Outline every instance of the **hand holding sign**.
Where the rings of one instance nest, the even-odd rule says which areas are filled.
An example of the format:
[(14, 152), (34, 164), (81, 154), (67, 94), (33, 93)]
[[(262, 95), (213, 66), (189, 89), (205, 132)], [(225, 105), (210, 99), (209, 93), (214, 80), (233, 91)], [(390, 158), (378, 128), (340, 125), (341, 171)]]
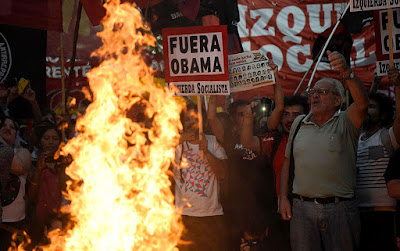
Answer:
[(10, 92), (7, 99), (7, 103), (9, 104), (15, 99), (19, 96), (18, 89), (18, 87), (17, 86), (13, 86), (12, 88), (11, 86)]
[(278, 65), (275, 64), (272, 59), (270, 60), (269, 61), (269, 65), (271, 69), (274, 73), (275, 79), (279, 78), (278, 77)]
[(36, 101), (36, 93), (29, 87), (21, 96), (27, 100), (31, 103), (35, 103)]
[(200, 151), (202, 151), (207, 152), (208, 150), (208, 141), (205, 136), (203, 132), (202, 135), (202, 139), (199, 139), (199, 147)]
[(400, 75), (399, 70), (393, 67), (391, 68), (390, 69), (388, 74), (389, 82), (390, 84), (394, 86), (399, 86), (400, 84)]

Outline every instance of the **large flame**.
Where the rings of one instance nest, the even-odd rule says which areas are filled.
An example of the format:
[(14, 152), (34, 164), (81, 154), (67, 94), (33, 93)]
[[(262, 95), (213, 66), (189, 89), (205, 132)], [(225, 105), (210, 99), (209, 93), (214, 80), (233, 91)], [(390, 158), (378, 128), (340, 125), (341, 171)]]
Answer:
[(173, 196), (169, 188), (168, 168), (173, 160), (176, 146), (179, 142), (180, 113), (181, 107), (173, 97), (166, 95), (165, 90), (154, 85), (151, 71), (141, 58), (140, 51), (148, 45), (154, 44), (154, 37), (150, 35), (142, 24), (140, 12), (128, 3), (120, 4), (119, 0), (112, 0), (105, 4), (107, 14), (103, 21), (104, 31), (99, 34), (103, 41), (103, 46), (95, 53), (103, 59), (100, 66), (92, 70), (88, 75), (94, 101), (89, 107), (84, 117), (78, 120), (77, 128), (80, 133), (65, 146), (62, 151), (73, 156), (73, 162), (65, 171), (74, 180), (84, 181), (77, 189), (69, 189), (68, 194), (71, 201), (70, 213), (77, 222), (74, 227), (63, 235), (52, 235), (50, 245), (43, 250), (163, 250), (175, 250), (183, 228), (173, 204)]

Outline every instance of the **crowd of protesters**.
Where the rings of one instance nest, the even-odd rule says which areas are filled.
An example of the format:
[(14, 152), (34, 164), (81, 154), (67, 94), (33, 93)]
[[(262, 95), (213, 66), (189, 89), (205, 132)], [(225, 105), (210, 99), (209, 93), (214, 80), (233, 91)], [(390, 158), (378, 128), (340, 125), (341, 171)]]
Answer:
[[(377, 92), (379, 80), (375, 81), (368, 95), (363, 84), (354, 74), (342, 55), (337, 52), (327, 52), (331, 66), (343, 75), (342, 81), (324, 77), (303, 95), (284, 97), (278, 75), (278, 68), (271, 60), (270, 64), (275, 76), (273, 109), (269, 98), (256, 99), (252, 102), (239, 99), (230, 104), (226, 112), (217, 113), (217, 96), (211, 96), (208, 105), (208, 110), (202, 114), (205, 134), (199, 135), (197, 106), (188, 100), (186, 108), (181, 115), (183, 129), (180, 142), (176, 149), (176, 159), (172, 167), (173, 177), (172, 189), (175, 196), (175, 207), (181, 214), (185, 230), (178, 246), (179, 250), (229, 250), (398, 250), (397, 241), (400, 231), (396, 231), (396, 200), (400, 199), (400, 116), (396, 116), (400, 109), (400, 73), (395, 67), (389, 71), (388, 78), (395, 91), (395, 102), (384, 94)], [(57, 158), (56, 153), (65, 138), (61, 134), (58, 120), (53, 112), (39, 109), (34, 92), (29, 86), (22, 94), (14, 87), (9, 88), (0, 82), (0, 182), (1, 186), (0, 229), (0, 251), (7, 250), (11, 243), (13, 234), (21, 235), (25, 230), (32, 240), (31, 247), (46, 243), (46, 235), (49, 230), (67, 225), (68, 217), (59, 212), (60, 207), (68, 203), (62, 195), (68, 178), (64, 173), (69, 158)], [(344, 109), (345, 91), (342, 82), (347, 86), (354, 101), (350, 106)], [(71, 129), (66, 138), (75, 134)], [(29, 111), (29, 117), (20, 111)]]
[(21, 92), (16, 85), (11, 87), (4, 83), (0, 83), (0, 101), (1, 105), (0, 116), (0, 182), (1, 186), (0, 215), (0, 251), (8, 250), (14, 240), (17, 244), (28, 240), (27, 235), (31, 241), (30, 246), (26, 246), (27, 250), (41, 243), (46, 243), (46, 231), (51, 228), (51, 222), (62, 222), (67, 216), (57, 213), (62, 205), (69, 202), (63, 200), (62, 192), (65, 188), (67, 177), (64, 170), (68, 162), (68, 158), (58, 158), (56, 154), (63, 139), (60, 131), (61, 119), (56, 117), (55, 113), (46, 109), (41, 111), (37, 102), (35, 92), (28, 86)]
[[(394, 86), (395, 102), (385, 94), (377, 93), (379, 78), (374, 79), (374, 83), (368, 94), (363, 84), (350, 68), (340, 53), (327, 51), (328, 57), (332, 68), (340, 72), (344, 79), (322, 78), (303, 95), (284, 97), (277, 73), (277, 67), (271, 62), (270, 66), (274, 71), (276, 82), (274, 86), (274, 108), (266, 120), (259, 120), (257, 111), (260, 102), (237, 100), (229, 105), (228, 113), (217, 113), (216, 96), (210, 96), (207, 113), (202, 115), (207, 135), (199, 136), (195, 107), (189, 100), (186, 112), (182, 115), (183, 131), (180, 145), (176, 149), (176, 161), (173, 167), (176, 208), (180, 210), (186, 230), (181, 238), (185, 241), (178, 247), (183, 250), (387, 250), (400, 250), (396, 242), (400, 240), (396, 215), (396, 200), (400, 198), (400, 164), (399, 160), (400, 128), (400, 75), (397, 69), (391, 68), (388, 75), (390, 85)], [(354, 101), (346, 107), (345, 85)], [(264, 126), (260, 128), (259, 121), (264, 121)]]

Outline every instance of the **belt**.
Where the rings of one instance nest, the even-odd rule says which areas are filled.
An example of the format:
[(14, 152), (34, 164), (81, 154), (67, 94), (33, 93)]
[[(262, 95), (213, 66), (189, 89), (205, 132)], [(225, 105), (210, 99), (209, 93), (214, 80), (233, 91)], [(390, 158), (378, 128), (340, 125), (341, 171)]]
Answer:
[(313, 198), (301, 196), (297, 194), (293, 194), (293, 198), (296, 198), (301, 200), (304, 201), (314, 202), (316, 204), (322, 204), (339, 203), (337, 202), (352, 200), (353, 198), (334, 197), (318, 198)]

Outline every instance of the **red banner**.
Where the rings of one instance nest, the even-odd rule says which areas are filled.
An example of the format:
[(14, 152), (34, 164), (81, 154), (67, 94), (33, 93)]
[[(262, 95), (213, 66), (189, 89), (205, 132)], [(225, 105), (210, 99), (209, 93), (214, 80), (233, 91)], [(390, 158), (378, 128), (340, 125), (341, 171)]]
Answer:
[[(282, 0), (278, 1), (244, 0), (239, 0), (240, 21), (238, 27), (244, 50), (246, 51), (259, 50), (264, 53), (279, 66), (279, 75), (285, 95), (292, 95), (303, 76), (313, 62), (312, 55), (312, 48), (317, 36), (330, 27), (335, 25), (346, 6), (348, 2), (340, 1), (296, 1)], [(360, 34), (352, 35), (353, 41), (351, 56), (351, 66), (356, 74), (367, 86), (372, 82), (376, 59), (375, 54), (374, 24), (369, 22), (362, 30)], [(273, 87), (257, 88), (257, 92), (251, 91), (234, 94), (236, 98), (251, 99), (255, 96), (273, 96)], [(328, 63), (321, 63), (319, 67), (313, 82), (325, 76), (341, 79), (340, 75), (336, 72), (331, 70)], [(301, 92), (307, 84), (311, 74), (309, 74), (300, 90)]]
[(47, 30), (61, 30), (62, 24), (62, 19), (61, 10), (62, 0), (41, 0), (37, 1), (27, 0), (0, 0), (0, 23), (29, 28)]
[[(240, 20), (238, 27), (243, 46), (246, 51), (259, 50), (264, 53), (279, 66), (279, 74), (285, 95), (292, 95), (304, 74), (312, 63), (312, 50), (314, 42), (319, 34), (335, 24), (348, 2), (341, 0), (328, 1), (314, 0), (293, 1), (287, 0), (273, 1), (251, 0), (239, 0), (239, 10)], [(13, 25), (28, 26), (35, 26), (35, 28), (59, 30), (61, 26), (61, 1), (55, 0), (46, 0), (33, 2), (25, 0), (14, 1), (10, 0), (0, 0), (0, 23), (9, 23)], [(372, 81), (376, 61), (375, 52), (374, 25), (370, 22), (362, 30), (360, 34), (352, 35), (353, 41), (351, 56), (351, 66), (355, 72), (368, 87)], [(79, 41), (77, 58), (88, 62), (91, 49), (95, 49), (98, 44), (93, 45), (89, 40), (94, 38), (93, 34), (88, 37), (80, 36)], [(268, 86), (251, 91), (236, 93), (234, 98), (242, 98), (251, 99), (256, 96), (273, 96), (273, 88)], [(59, 57), (59, 39), (57, 33), (55, 40), (53, 35), (49, 33), (49, 40), (53, 40), (48, 45), (48, 57), (54, 58)], [(342, 78), (337, 73), (329, 69), (329, 65), (322, 63), (317, 72), (315, 81), (324, 76)], [(46, 90), (51, 91), (58, 80), (57, 89), (60, 85), (59, 79), (53, 78), (52, 64), (47, 66), (51, 69)], [(65, 41), (66, 58), (70, 58), (71, 42)], [(100, 8), (96, 8), (95, 17), (92, 21), (100, 19)], [(156, 68), (163, 69), (163, 62), (155, 61)], [(100, 0), (87, 0), (81, 2), (86, 4), (90, 2), (101, 3)], [(72, 35), (68, 34), (65, 38), (72, 39)], [(304, 86), (308, 83), (309, 75), (305, 81)], [(84, 53), (81, 48), (87, 46)], [(383, 84), (388, 83), (384, 77)], [(82, 69), (77, 70), (83, 73)], [(154, 0), (154, 4), (159, 2)]]
[[(65, 34), (64, 39), (64, 47), (66, 61), (65, 66), (66, 84), (70, 74), (73, 74), (70, 96), (76, 99), (77, 105), (84, 96), (81, 88), (88, 86), (86, 75), (92, 68), (97, 66), (99, 62), (98, 62), (97, 58), (91, 57), (91, 54), (102, 45), (100, 38), (96, 36), (97, 28), (95, 27), (91, 27), (90, 35), (80, 35), (78, 40), (76, 58), (74, 69), (70, 70), (70, 59), (72, 55), (72, 51), (73, 29)], [(53, 110), (58, 108), (61, 103), (61, 75), (60, 46), (60, 32), (50, 32), (49, 30), (47, 38), (46, 76), (46, 90), (48, 107)], [(163, 57), (160, 55), (151, 53), (150, 51), (144, 51), (143, 56), (145, 61), (155, 72), (155, 77), (163, 77), (164, 65)]]

